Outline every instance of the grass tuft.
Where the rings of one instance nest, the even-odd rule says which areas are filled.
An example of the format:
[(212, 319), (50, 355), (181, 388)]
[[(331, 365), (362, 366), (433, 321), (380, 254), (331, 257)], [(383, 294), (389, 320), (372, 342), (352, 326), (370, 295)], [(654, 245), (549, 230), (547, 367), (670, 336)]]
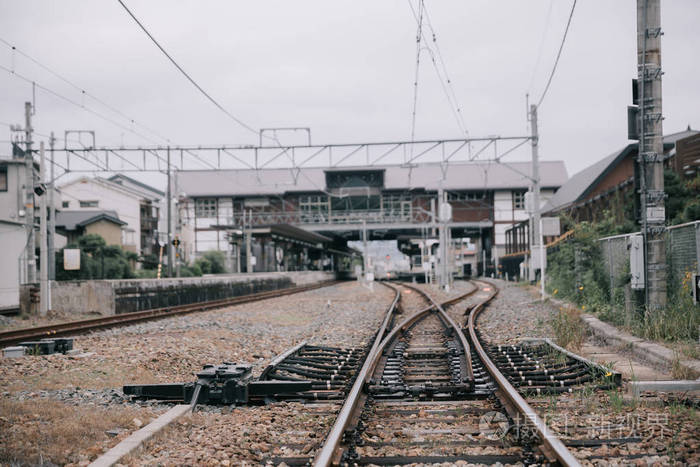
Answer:
[(577, 309), (572, 307), (568, 307), (560, 310), (554, 317), (552, 322), (552, 326), (557, 344), (572, 351), (579, 351), (585, 339), (584, 330), (585, 326), (581, 317), (581, 312)]

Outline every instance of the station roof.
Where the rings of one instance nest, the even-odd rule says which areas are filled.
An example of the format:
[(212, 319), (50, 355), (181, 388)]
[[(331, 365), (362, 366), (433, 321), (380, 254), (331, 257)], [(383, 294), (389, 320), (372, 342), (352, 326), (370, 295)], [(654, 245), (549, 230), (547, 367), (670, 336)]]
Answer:
[(120, 220), (116, 212), (114, 211), (98, 211), (81, 210), (77, 211), (61, 211), (56, 213), (56, 227), (71, 231), (76, 230), (77, 227), (84, 227), (100, 220), (106, 220), (114, 223), (118, 225), (126, 225), (126, 222)]
[(331, 239), (323, 235), (287, 224), (276, 224), (264, 227), (256, 227), (252, 229), (253, 235), (268, 234), (272, 236), (280, 237), (288, 239), (296, 240), (313, 244), (323, 243), (330, 243)]
[[(305, 168), (237, 169), (183, 171), (176, 172), (178, 191), (188, 197), (225, 196), (249, 196), (280, 195), (293, 192), (320, 192), (326, 190), (325, 172), (329, 171), (348, 170), (384, 171), (384, 190), (400, 190), (423, 189), (430, 191), (436, 191), (441, 187), (446, 190), (471, 190), (526, 189), (530, 186), (531, 163), (527, 162), (498, 163), (491, 162), (450, 163), (444, 171), (440, 164), (427, 164), (415, 166), (397, 165), (346, 167), (336, 168)], [(568, 176), (563, 161), (542, 161), (539, 169), (543, 188), (557, 188), (566, 182)]]
[[(251, 229), (252, 235), (258, 237), (277, 237), (282, 239), (304, 243), (309, 245), (326, 244), (331, 243), (333, 239), (320, 234), (287, 224), (273, 224), (275, 225), (257, 226)], [(237, 235), (244, 235), (239, 225), (225, 225), (217, 224), (210, 227), (216, 230), (222, 230), (231, 232), (235, 231)]]

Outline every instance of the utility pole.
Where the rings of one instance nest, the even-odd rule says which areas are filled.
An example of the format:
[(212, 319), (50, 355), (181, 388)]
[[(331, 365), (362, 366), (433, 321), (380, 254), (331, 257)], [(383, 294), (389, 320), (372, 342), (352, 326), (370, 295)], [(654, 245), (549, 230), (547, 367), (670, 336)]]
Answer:
[(438, 219), (439, 223), (438, 230), (439, 238), (440, 258), (439, 281), (439, 285), (441, 289), (447, 289), (449, 284), (448, 277), (447, 257), (448, 243), (446, 231), (447, 213), (445, 197), (445, 193), (443, 189), (439, 187), (438, 192)]
[[(48, 240), (47, 244), (48, 250), (48, 275), (48, 281), (55, 280), (55, 228), (56, 224), (55, 219), (56, 212), (55, 205), (54, 156), (55, 140), (54, 134), (52, 131), (49, 140), (50, 150), (49, 157), (50, 171), (48, 187), (48, 204), (49, 208), (48, 221)], [(48, 306), (52, 306), (50, 302)]]
[(655, 312), (665, 307), (667, 295), (666, 284), (665, 216), (664, 170), (663, 165), (663, 137), (661, 53), (660, 0), (637, 0), (638, 101), (640, 108), (640, 136), (638, 161), (640, 169), (640, 197), (642, 232), (645, 246), (645, 295), (647, 311)]
[(245, 213), (244, 214), (244, 227), (246, 227), (248, 227), (244, 229), (245, 238), (246, 256), (246, 273), (253, 273), (252, 254), (252, 211), (249, 209), (248, 211), (250, 220), (248, 225), (246, 226)]
[[(50, 304), (50, 298), (48, 287), (48, 262), (47, 239), (47, 221), (46, 217), (47, 211), (47, 192), (40, 196), (40, 315), (45, 316), (49, 310)], [(45, 166), (46, 164), (44, 142), (40, 142), (40, 183), (44, 183), (45, 177)]]
[[(534, 266), (536, 255), (535, 251), (536, 247), (542, 248), (541, 240), (540, 209), (540, 186), (539, 167), (538, 144), (538, 135), (537, 106), (531, 103), (530, 108), (531, 142), (532, 152), (532, 168), (531, 166), (533, 187), (532, 196), (533, 211), (532, 220), (530, 225), (531, 241), (530, 261), (529, 276), (531, 281), (536, 279), (536, 272)], [(543, 275), (544, 272), (544, 264), (539, 264)], [(544, 255), (540, 254), (539, 259), (541, 260)]]
[(367, 241), (367, 237), (366, 220), (363, 219), (362, 224), (362, 230), (363, 252), (363, 271), (366, 282), (368, 276), (369, 270), (369, 261), (367, 247), (368, 249)]
[(32, 111), (32, 106), (31, 102), (25, 102), (25, 164), (26, 177), (25, 186), (25, 201), (24, 205), (25, 213), (25, 223), (27, 235), (27, 241), (25, 253), (26, 259), (27, 283), (34, 283), (36, 279), (35, 243), (34, 230), (34, 171), (32, 149), (32, 136), (33, 130), (31, 121)]
[(173, 277), (173, 248), (172, 241), (173, 243), (172, 224), (172, 206), (171, 183), (170, 147), (168, 145), (167, 152), (167, 188), (166, 192), (167, 202), (167, 256), (168, 260), (167, 269), (167, 273), (168, 277)]

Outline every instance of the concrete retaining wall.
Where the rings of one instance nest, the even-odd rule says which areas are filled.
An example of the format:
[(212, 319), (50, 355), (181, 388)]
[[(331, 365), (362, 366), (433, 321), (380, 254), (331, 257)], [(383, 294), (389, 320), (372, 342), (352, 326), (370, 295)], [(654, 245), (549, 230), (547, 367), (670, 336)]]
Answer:
[(72, 281), (52, 282), (52, 309), (68, 313), (74, 312), (87, 313), (92, 312), (106, 315), (137, 311), (154, 308), (227, 298), (265, 291), (333, 280), (336, 276), (335, 272), (304, 271), (300, 272), (282, 272), (222, 275), (194, 278), (151, 279)]

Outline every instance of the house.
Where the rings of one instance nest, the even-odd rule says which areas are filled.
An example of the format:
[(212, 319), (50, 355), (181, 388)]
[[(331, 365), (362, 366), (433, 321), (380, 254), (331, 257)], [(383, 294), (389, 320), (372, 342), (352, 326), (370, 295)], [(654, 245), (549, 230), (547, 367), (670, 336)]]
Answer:
[(82, 177), (61, 186), (62, 211), (87, 211), (98, 212), (111, 211), (116, 213), (116, 217), (121, 221), (126, 222), (123, 226), (122, 246), (125, 250), (134, 252), (143, 256), (154, 253), (158, 238), (159, 203), (161, 199), (157, 190), (147, 189), (126, 183), (124, 179), (111, 180), (98, 177), (92, 178)]
[[(618, 222), (632, 219), (627, 205), (637, 197), (635, 186), (635, 167), (638, 154), (638, 143), (632, 143), (614, 152), (572, 176), (545, 204), (542, 210), (543, 216), (557, 216), (564, 213), (576, 221), (600, 221), (604, 215), (613, 215)], [(506, 233), (506, 253), (499, 261), (501, 270), (513, 277), (520, 274), (519, 266), (530, 249), (530, 237), (528, 221), (524, 221), (508, 229)], [(692, 162), (686, 161), (679, 165), (677, 161), (677, 152), (686, 147), (691, 155), (697, 149), (694, 145), (700, 133), (689, 128), (686, 130), (664, 136), (664, 165), (673, 169), (679, 167), (690, 174)], [(545, 244), (553, 241), (554, 237), (545, 237)], [(699, 158), (699, 154), (689, 157)]]
[(115, 245), (122, 246), (122, 228), (127, 223), (119, 219), (116, 211), (104, 211), (79, 210), (75, 211), (62, 211), (57, 213), (56, 218), (56, 232), (65, 236), (68, 243), (75, 243), (78, 237), (88, 234), (98, 234), (106, 241), (107, 245)]
[[(608, 211), (620, 221), (625, 219), (625, 200), (634, 195), (635, 177), (635, 166), (638, 153), (638, 143), (627, 145), (572, 176), (545, 205), (544, 212), (548, 215), (554, 215), (564, 212), (568, 214), (577, 221), (595, 221), (600, 220), (604, 212)], [(664, 150), (665, 166), (675, 168), (676, 145), (683, 141), (697, 137), (700, 132), (693, 130), (689, 128), (684, 131), (664, 136)]]
[[(31, 216), (35, 225), (38, 225), (38, 203), (35, 203), (35, 196), (32, 191), (31, 195), (26, 188), (27, 182), (27, 167), (24, 152), (14, 144), (13, 157), (0, 159), (0, 244), (2, 244), (3, 260), (0, 265), (0, 309), (14, 309), (19, 308), (19, 284), (27, 282), (27, 267), (26, 248), (28, 240), (26, 222), (27, 216)], [(34, 164), (33, 178), (35, 183), (38, 179), (38, 165)], [(36, 267), (36, 261), (33, 256), (32, 261)], [(28, 208), (32, 211), (27, 212)]]
[(123, 174), (115, 174), (108, 178), (107, 180), (135, 191), (143, 194), (141, 209), (141, 245), (149, 244), (149, 238), (156, 237), (162, 245), (167, 242), (166, 236), (168, 231), (167, 224), (167, 201), (165, 193), (151, 186), (134, 179)]
[(2, 244), (3, 256), (3, 260), (0, 264), (0, 311), (14, 310), (19, 309), (20, 283), (20, 274), (22, 261), (24, 254), (27, 238), (26, 229), (24, 223), (14, 221), (5, 219), (0, 219), (0, 241)]

